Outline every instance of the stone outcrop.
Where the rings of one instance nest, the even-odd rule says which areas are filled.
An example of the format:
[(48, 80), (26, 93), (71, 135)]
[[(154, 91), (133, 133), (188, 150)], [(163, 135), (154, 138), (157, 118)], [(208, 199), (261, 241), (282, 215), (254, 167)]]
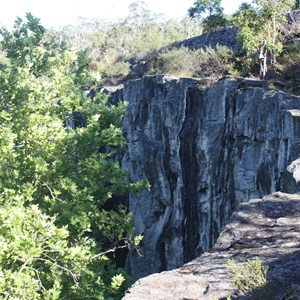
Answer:
[(144, 190), (140, 195), (130, 195), (128, 208), (132, 211), (136, 233), (144, 235), (139, 254), (135, 252), (130, 253), (127, 259), (127, 270), (136, 279), (153, 273), (177, 268), (190, 261), (212, 247), (233, 212), (240, 203), (278, 191), (293, 193), (298, 190), (297, 183), (300, 179), (300, 112), (300, 99), (269, 88), (262, 81), (225, 79), (218, 82), (210, 88), (201, 87), (201, 80), (158, 76), (147, 76), (141, 79), (127, 82), (122, 90), (117, 91), (112, 97), (112, 101), (124, 100), (129, 102), (124, 120), (124, 131), (129, 146), (123, 158), (123, 167), (130, 172), (132, 181), (148, 179), (151, 185), (151, 191)]
[[(198, 258), (178, 269), (148, 276), (136, 282), (132, 288), (128, 291), (123, 299), (130, 300), (155, 300), (212, 299), (226, 299), (230, 294), (232, 299), (269, 299), (276, 300), (291, 299), (296, 300), (300, 298), (300, 194), (286, 194), (278, 192), (261, 199), (255, 199), (240, 205), (238, 211), (234, 213), (229, 223), (221, 234), (213, 248)], [(259, 260), (270, 268), (267, 273), (268, 286), (264, 289), (242, 294), (231, 284), (232, 279), (228, 276), (225, 265), (229, 259), (234, 259), (238, 267), (247, 264), (248, 260)]]
[(241, 53), (242, 49), (241, 45), (237, 40), (237, 28), (230, 26), (231, 27), (226, 27), (205, 33), (199, 36), (194, 37), (178, 42), (172, 44), (168, 48), (174, 48), (186, 47), (192, 50), (202, 49), (209, 46), (214, 48), (218, 45), (226, 46), (231, 49), (235, 53)]

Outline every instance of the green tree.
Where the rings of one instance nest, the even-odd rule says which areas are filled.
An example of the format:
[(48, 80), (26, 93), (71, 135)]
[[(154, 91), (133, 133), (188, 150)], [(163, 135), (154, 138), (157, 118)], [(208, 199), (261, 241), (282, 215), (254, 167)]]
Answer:
[(108, 106), (106, 97), (100, 94), (92, 100), (85, 98), (78, 86), (81, 76), (86, 77), (85, 71), (82, 65), (87, 63), (79, 55), (59, 44), (44, 40), (45, 29), (40, 25), (39, 20), (28, 14), (25, 22), (18, 18), (12, 32), (2, 29), (1, 49), (6, 55), (6, 60), (0, 66), (0, 247), (0, 294), (3, 299), (116, 299), (121, 297), (126, 278), (124, 271), (117, 269), (106, 255), (120, 247), (126, 247), (140, 239), (133, 236), (131, 217), (123, 207), (116, 208), (110, 202), (113, 197), (128, 192), (137, 192), (144, 183), (128, 183), (126, 172), (122, 171), (114, 158), (116, 151), (125, 144), (119, 126), (125, 106)]
[(193, 17), (196, 15), (200, 15), (207, 14), (211, 15), (214, 14), (221, 14), (223, 13), (223, 9), (221, 6), (221, 0), (196, 0), (193, 5), (188, 11), (190, 16)]
[(65, 41), (69, 47), (84, 51), (88, 47), (88, 56), (91, 60), (89, 66), (93, 71), (94, 77), (101, 78), (101, 84), (117, 84), (127, 76), (130, 70), (128, 61), (134, 58), (137, 60), (145, 60), (159, 49), (174, 42), (193, 37), (202, 33), (202, 28), (200, 20), (187, 17), (180, 21), (174, 20), (165, 20), (162, 16), (151, 12), (143, 1), (137, 1), (130, 4), (128, 15), (123, 19), (111, 22), (100, 20), (89, 22), (81, 18), (76, 26), (67, 26), (58, 32), (47, 32), (47, 36), (51, 36), (52, 39)]
[(193, 5), (193, 6), (189, 8), (188, 13), (190, 17), (202, 19), (204, 30), (204, 31), (208, 31), (216, 29), (227, 25), (227, 21), (226, 18), (223, 13), (223, 9), (221, 6), (221, 0), (196, 0)]
[(263, 79), (267, 72), (269, 66), (274, 66), (276, 62), (276, 57), (282, 52), (283, 48), (282, 36), (280, 30), (283, 24), (286, 23), (286, 17), (284, 13), (293, 6), (293, 0), (254, 0), (252, 5), (246, 4), (242, 4), (238, 12), (234, 15), (233, 22), (239, 29), (238, 38), (240, 41), (248, 56), (256, 57), (260, 64), (260, 74)]

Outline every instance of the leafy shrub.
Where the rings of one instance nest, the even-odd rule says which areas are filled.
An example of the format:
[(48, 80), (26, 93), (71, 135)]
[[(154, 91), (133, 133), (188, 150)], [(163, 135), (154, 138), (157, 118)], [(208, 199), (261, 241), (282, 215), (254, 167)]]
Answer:
[(54, 225), (55, 219), (43, 214), (37, 205), (33, 205), (25, 207), (21, 204), (26, 198), (10, 198), (11, 203), (7, 205), (3, 206), (3, 199), (1, 199), (2, 205), (0, 209), (0, 224), (1, 228), (0, 243), (1, 247), (0, 254), (1, 259), (0, 270), (0, 294), (2, 299), (41, 299), (59, 299), (62, 295), (62, 289), (63, 282), (69, 280), (75, 287), (79, 285), (82, 277), (87, 275), (86, 265), (85, 261), (90, 258), (89, 245), (74, 245), (68, 242), (69, 232), (65, 227), (59, 228)]
[(105, 70), (103, 72), (103, 76), (106, 83), (115, 84), (116, 84), (121, 81), (129, 74), (130, 70), (130, 66), (128, 62), (121, 61), (110, 64), (109, 64), (105, 66)]
[(228, 47), (217, 45), (216, 48), (208, 47), (193, 51), (186, 47), (182, 47), (177, 49), (172, 49), (160, 54), (158, 59), (152, 66), (152, 68), (149, 73), (151, 74), (156, 73), (162, 73), (176, 76), (197, 77), (216, 77), (221, 76), (232, 67), (233, 53)]
[(199, 61), (198, 52), (190, 51), (187, 47), (182, 47), (177, 49), (172, 49), (163, 53), (159, 57), (158, 64), (156, 72), (173, 75), (178, 77), (183, 76), (188, 76), (186, 77), (192, 76), (195, 74), (198, 63), (199, 65)]
[(228, 275), (232, 278), (232, 282), (235, 287), (241, 292), (245, 292), (264, 287), (267, 283), (266, 274), (268, 270), (268, 266), (263, 266), (259, 260), (252, 260), (254, 261), (248, 260), (247, 264), (243, 266), (238, 266), (233, 259), (227, 262), (226, 267), (228, 271)]
[(244, 55), (245, 56), (239, 56), (234, 59), (233, 67), (229, 70), (229, 74), (230, 74), (237, 77), (253, 77), (258, 76), (258, 75), (260, 71), (260, 65), (252, 56), (248, 56)]
[(289, 86), (294, 92), (299, 93), (300, 93), (300, 44), (298, 43), (294, 43), (292, 44), (286, 48), (285, 53), (278, 60), (279, 65), (278, 66), (280, 70), (281, 68), (284, 78), (284, 79), (289, 81)]
[(232, 50), (225, 46), (217, 45), (216, 48), (208, 47), (199, 50), (200, 60), (200, 70), (199, 75), (203, 77), (216, 76), (221, 76), (232, 67), (232, 63), (234, 58), (234, 55)]

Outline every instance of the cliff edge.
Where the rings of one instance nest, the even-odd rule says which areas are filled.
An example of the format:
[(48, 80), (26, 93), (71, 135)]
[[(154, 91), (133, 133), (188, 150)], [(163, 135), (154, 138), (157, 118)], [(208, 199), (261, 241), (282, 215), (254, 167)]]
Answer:
[[(300, 194), (289, 194), (278, 192), (260, 199), (254, 199), (246, 203), (242, 203), (232, 217), (219, 237), (214, 247), (198, 258), (178, 269), (148, 276), (137, 281), (127, 292), (123, 300), (160, 300), (171, 300), (224, 299), (231, 294), (231, 299), (269, 299), (276, 300), (291, 299), (296, 300), (300, 298)], [(242, 294), (231, 284), (231, 280), (228, 276), (225, 265), (229, 259), (234, 259), (238, 265), (243, 265), (249, 260), (258, 259), (270, 267), (267, 276), (269, 288), (254, 295), (250, 293)]]

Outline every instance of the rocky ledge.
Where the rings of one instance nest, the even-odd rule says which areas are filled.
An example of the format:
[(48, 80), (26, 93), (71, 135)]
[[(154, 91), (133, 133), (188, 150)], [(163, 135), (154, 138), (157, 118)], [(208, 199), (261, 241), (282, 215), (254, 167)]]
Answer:
[[(274, 300), (293, 299), (300, 299), (300, 194), (289, 194), (278, 192), (260, 199), (254, 199), (247, 203), (242, 203), (232, 217), (212, 249), (206, 252), (200, 257), (177, 269), (148, 276), (137, 281), (126, 294), (123, 299), (130, 300), (146, 300), (161, 299), (168, 300), (225, 299), (230, 294), (232, 299), (270, 299)], [(249, 260), (259, 259), (265, 265), (269, 266), (267, 277), (270, 287), (266, 293), (258, 294), (240, 294), (231, 283), (231, 279), (228, 277), (225, 265), (229, 259), (234, 259), (237, 265), (243, 265)]]

